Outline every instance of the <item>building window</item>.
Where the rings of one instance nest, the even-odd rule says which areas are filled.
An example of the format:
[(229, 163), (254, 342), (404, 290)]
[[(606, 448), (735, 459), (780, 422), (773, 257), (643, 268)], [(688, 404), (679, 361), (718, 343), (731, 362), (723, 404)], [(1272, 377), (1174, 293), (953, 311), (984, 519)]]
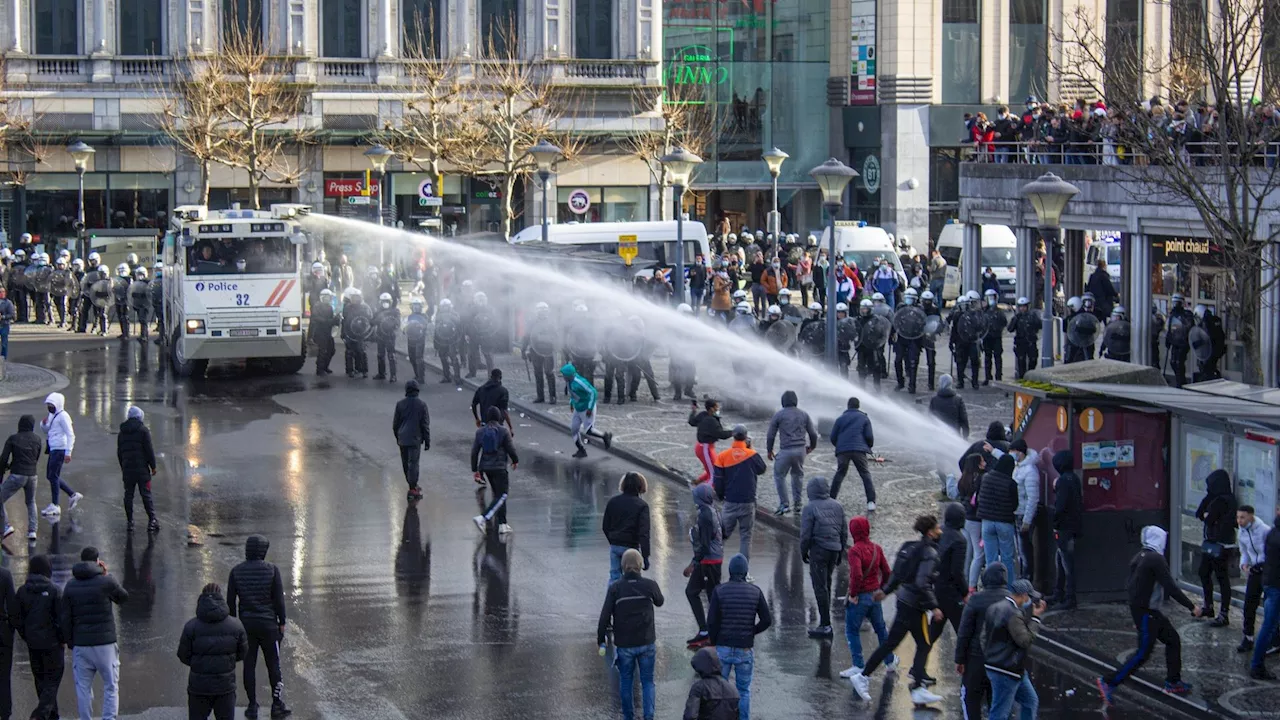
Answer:
[(574, 48), (576, 57), (586, 59), (609, 59), (614, 57), (613, 50), (614, 14), (613, 10), (614, 0), (575, 0), (574, 11), (574, 29), (575, 33)]
[(164, 40), (165, 0), (120, 0), (118, 5), (119, 17), (119, 54), (125, 56), (153, 56), (162, 55), (164, 51)]
[(1204, 100), (1206, 85), (1203, 69), (1204, 57), (1202, 41), (1206, 27), (1203, 0), (1173, 0), (1170, 5), (1171, 49), (1171, 63), (1169, 78), (1171, 99)]
[[(628, 187), (590, 187), (586, 188), (566, 187), (557, 187), (557, 222), (610, 222), (643, 221), (649, 220), (648, 187)], [(569, 203), (570, 195), (584, 189), (590, 202), (590, 206), (585, 213), (579, 214), (570, 209)]]
[(35, 52), (40, 55), (79, 55), (79, 38), (81, 27), (79, 20), (79, 0), (43, 0), (34, 4), (35, 34)]
[(404, 33), (403, 40), (407, 56), (435, 58), (441, 57), (441, 44), (443, 40), (440, 0), (403, 0), (402, 9)]
[(1280, 8), (1273, 3), (1265, 7), (1262, 33), (1263, 97), (1273, 99), (1280, 96)]
[(324, 57), (337, 58), (359, 58), (364, 56), (362, 38), (364, 30), (362, 0), (323, 0), (321, 21), (322, 37), (322, 52)]
[(1010, 45), (1009, 64), (1010, 69), (1009, 84), (1009, 96), (1011, 104), (1022, 101), (1026, 96), (1035, 96), (1040, 100), (1044, 100), (1047, 92), (1047, 70), (1048, 52), (1047, 45), (1046, 0), (1011, 0), (1009, 34)]
[(518, 0), (480, 0), (481, 55), (494, 58), (519, 57), (520, 13)]
[(1113, 103), (1136, 103), (1141, 99), (1142, 39), (1142, 0), (1107, 0), (1106, 6), (1104, 83), (1107, 99)]
[(222, 4), (223, 10), (222, 17), (224, 38), (233, 40), (239, 38), (244, 38), (256, 44), (262, 42), (263, 14), (262, 0), (223, 0)]
[(943, 36), (942, 49), (942, 104), (966, 104), (978, 102), (980, 93), (980, 68), (981, 64), (980, 49), (979, 0), (943, 0), (942, 7)]

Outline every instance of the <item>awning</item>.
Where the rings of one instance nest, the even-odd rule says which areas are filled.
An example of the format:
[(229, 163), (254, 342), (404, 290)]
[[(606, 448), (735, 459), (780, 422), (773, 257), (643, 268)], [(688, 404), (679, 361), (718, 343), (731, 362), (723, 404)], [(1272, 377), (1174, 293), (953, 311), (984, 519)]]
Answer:
[[(1147, 386), (1105, 383), (1062, 383), (1063, 387), (1079, 392), (1102, 395), (1166, 409), (1188, 417), (1199, 417), (1230, 425), (1280, 431), (1280, 404), (1272, 404), (1196, 389), (1161, 386)], [(1242, 388), (1261, 390), (1243, 384)]]

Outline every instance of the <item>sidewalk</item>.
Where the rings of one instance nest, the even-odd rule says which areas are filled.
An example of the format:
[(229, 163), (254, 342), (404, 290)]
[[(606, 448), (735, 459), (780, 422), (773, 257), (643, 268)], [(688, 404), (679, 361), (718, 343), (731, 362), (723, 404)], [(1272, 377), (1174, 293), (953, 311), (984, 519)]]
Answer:
[(44, 397), (47, 393), (62, 389), (69, 384), (69, 380), (61, 374), (35, 366), (16, 362), (0, 362), (0, 404), (19, 402)]

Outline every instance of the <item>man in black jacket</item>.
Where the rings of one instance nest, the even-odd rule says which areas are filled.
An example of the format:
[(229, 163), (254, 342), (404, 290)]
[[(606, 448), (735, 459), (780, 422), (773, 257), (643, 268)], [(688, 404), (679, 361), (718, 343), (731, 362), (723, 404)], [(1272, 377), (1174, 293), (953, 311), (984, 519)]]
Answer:
[(1265, 557), (1262, 578), (1263, 591), (1265, 600), (1263, 620), (1253, 650), (1250, 675), (1253, 679), (1275, 680), (1276, 676), (1268, 671), (1265, 666), (1265, 655), (1274, 642), (1280, 626), (1280, 528), (1280, 513), (1278, 513), (1274, 525), (1266, 537), (1265, 544)]
[(1073, 454), (1071, 450), (1061, 450), (1052, 457), (1052, 465), (1059, 475), (1053, 486), (1054, 501), (1053, 522), (1056, 538), (1056, 568), (1055, 591), (1050, 600), (1055, 609), (1073, 609), (1077, 607), (1074, 553), (1076, 541), (1081, 536), (1083, 521), (1082, 481), (1074, 471)]
[(640, 496), (647, 491), (647, 479), (639, 472), (628, 472), (622, 478), (619, 488), (619, 494), (609, 499), (603, 514), (602, 530), (610, 546), (610, 585), (622, 578), (621, 559), (627, 549), (637, 549), (641, 555), (644, 570), (649, 569), (650, 543), (650, 508)]
[(261, 647), (272, 689), (271, 718), (282, 718), (292, 713), (283, 700), (283, 685), (280, 667), (280, 642), (285, 632), (286, 612), (281, 574), (275, 565), (265, 560), (269, 547), (269, 541), (254, 534), (247, 539), (245, 549), (246, 560), (233, 568), (228, 578), (227, 597), (230, 616), (240, 618), (248, 637), (248, 645), (244, 660), (244, 683), (248, 701), (244, 716), (250, 719), (257, 718), (259, 707), (256, 700), (256, 669), (258, 651)]
[(212, 713), (216, 720), (233, 720), (236, 702), (235, 667), (245, 656), (248, 642), (246, 632), (240, 621), (231, 616), (220, 586), (210, 582), (203, 589), (197, 603), (196, 616), (187, 622), (181, 633), (177, 654), (181, 662), (189, 667), (188, 685), (189, 719), (204, 720)]
[(92, 685), (95, 674), (102, 674), (104, 696), (102, 710), (103, 718), (115, 718), (118, 713), (118, 683), (119, 661), (116, 628), (113, 605), (128, 601), (128, 594), (107, 570), (106, 564), (100, 560), (96, 547), (85, 547), (81, 553), (81, 560), (72, 567), (73, 579), (66, 583), (61, 611), (60, 626), (73, 650), (73, 668), (79, 713), (82, 718), (91, 716), (93, 699)]
[(978, 518), (982, 521), (982, 535), (986, 564), (1001, 561), (1008, 568), (1016, 568), (1015, 539), (1016, 535), (1015, 522), (1018, 503), (1018, 485), (1011, 475), (1017, 463), (1012, 454), (1004, 454), (983, 477), (977, 499)]
[(1202, 611), (1181, 590), (1171, 576), (1164, 554), (1168, 533), (1157, 526), (1145, 526), (1141, 532), (1143, 547), (1131, 560), (1127, 586), (1129, 608), (1138, 633), (1138, 649), (1112, 676), (1098, 678), (1097, 683), (1105, 702), (1110, 705), (1113, 690), (1144, 665), (1151, 655), (1157, 640), (1165, 645), (1167, 673), (1163, 691), (1173, 694), (1187, 694), (1192, 687), (1181, 680), (1181, 640), (1176, 628), (1160, 610), (1166, 595), (1190, 610), (1193, 617), (1201, 617)]
[(403, 470), (408, 487), (408, 500), (422, 499), (422, 492), (419, 486), (419, 464), (422, 450), (430, 450), (430, 426), (428, 407), (419, 397), (420, 386), (416, 380), (409, 380), (405, 385), (405, 397), (397, 403), (393, 416), (393, 431), (399, 447)]
[(990, 683), (986, 675), (981, 632), (986, 612), (993, 604), (1008, 597), (1008, 571), (1002, 563), (997, 562), (985, 567), (981, 579), (983, 589), (969, 597), (965, 605), (957, 632), (956, 648), (954, 658), (957, 671), (962, 677), (961, 697), (964, 709), (964, 717), (974, 720), (982, 718), (983, 698), (991, 695)]
[[(749, 569), (747, 557), (737, 553), (729, 562), (729, 582), (717, 586), (711, 597), (707, 622), (710, 642), (723, 666), (734, 670), (736, 687), (739, 694), (740, 720), (748, 720), (750, 711), (750, 687), (754, 666), (754, 637), (768, 629), (772, 624), (771, 611), (763, 592), (755, 585), (746, 581)], [(723, 674), (728, 679), (728, 671)]]
[(495, 406), (487, 409), (486, 425), (476, 431), (470, 455), (472, 469), (475, 481), (482, 486), (487, 481), (492, 494), (491, 502), (481, 515), (475, 516), (473, 521), (482, 533), (487, 532), (487, 522), (496, 518), (500, 536), (513, 531), (507, 521), (506, 511), (509, 488), (508, 460), (511, 465), (511, 470), (515, 470), (519, 461), (509, 432), (501, 424), (502, 418), (501, 413)]
[(801, 523), (801, 543), (802, 561), (810, 566), (810, 577), (819, 612), (819, 626), (808, 631), (809, 636), (815, 638), (832, 638), (833, 632), (830, 622), (831, 580), (834, 569), (842, 563), (848, 544), (848, 528), (843, 506), (836, 500), (830, 497), (827, 481), (819, 476), (809, 480), (807, 488), (808, 503), (803, 509)]
[(47, 555), (39, 555), (29, 558), (26, 582), (17, 591), (11, 622), (26, 644), (38, 703), (30, 717), (36, 720), (52, 720), (58, 717), (57, 696), (64, 672), (64, 631), (60, 624), (61, 618), (62, 595), (60, 589), (51, 581), (52, 565)]
[(720, 419), (720, 404), (716, 399), (706, 398), (702, 412), (698, 410), (696, 401), (692, 400), (688, 424), (696, 428), (695, 455), (704, 467), (704, 471), (698, 478), (697, 482), (705, 482), (711, 478), (717, 452), (715, 446), (718, 441), (732, 437), (732, 431), (724, 429)]
[(14, 643), (14, 628), (18, 627), (17, 620), (18, 607), (12, 574), (7, 568), (0, 567), (0, 718), (8, 718), (12, 711), (11, 678)]
[(963, 506), (958, 503), (947, 503), (944, 510), (944, 527), (938, 543), (938, 573), (935, 583), (935, 592), (939, 607), (944, 615), (943, 620), (932, 623), (929, 633), (935, 643), (939, 639), (947, 621), (958, 632), (965, 601), (968, 591), (966, 556), (968, 543), (964, 533), (966, 520)]
[(617, 657), (616, 662), (619, 672), (619, 693), (624, 720), (634, 720), (634, 710), (632, 692), (635, 669), (639, 668), (642, 693), (643, 716), (645, 720), (653, 720), (655, 712), (654, 670), (656, 658), (656, 636), (654, 620), (654, 608), (663, 606), (665, 600), (657, 583), (641, 576), (642, 557), (636, 549), (626, 549), (622, 558), (623, 577), (609, 586), (598, 622), (597, 642), (603, 652), (606, 646), (606, 634), (612, 626)]
[(1221, 612), (1211, 623), (1211, 627), (1227, 627), (1231, 601), (1231, 586), (1229, 576), (1229, 569), (1236, 546), (1236, 514), (1237, 504), (1233, 490), (1230, 475), (1222, 468), (1210, 473), (1206, 480), (1206, 494), (1196, 510), (1195, 517), (1203, 523), (1203, 541), (1199, 569), (1204, 599), (1205, 616), (1213, 616), (1213, 579), (1217, 580), (1221, 604)]
[(28, 528), (28, 540), (35, 540), (38, 518), (35, 496), (35, 489), (38, 478), (38, 465), (43, 445), (41, 439), (34, 433), (35, 419), (30, 415), (24, 415), (19, 419), (18, 432), (8, 437), (0, 454), (0, 476), (9, 473), (0, 486), (0, 522), (3, 526), (3, 538), (9, 537), (14, 531), (7, 518), (3, 505), (20, 489), (24, 491), (27, 508)]
[(990, 718), (1009, 718), (1015, 701), (1019, 704), (1022, 717), (1037, 717), (1039, 698), (1026, 670), (1027, 656), (1041, 625), (1040, 617), (1045, 611), (1046, 605), (1027, 579), (1019, 579), (1012, 584), (1009, 596), (991, 605), (986, 611), (982, 631), (982, 642), (986, 674), (992, 689)]
[(156, 474), (157, 464), (150, 433), (144, 423), (144, 412), (136, 406), (130, 406), (127, 411), (127, 420), (121, 424), (117, 440), (117, 457), (122, 472), (124, 487), (124, 505), (127, 521), (127, 530), (132, 532), (134, 528), (133, 513), (133, 502), (135, 490), (140, 491), (144, 509), (149, 518), (148, 533), (158, 532), (160, 528), (156, 515), (151, 490), (151, 478)]
[(509, 413), (509, 392), (502, 383), (503, 372), (498, 368), (492, 368), (489, 373), (489, 379), (475, 391), (471, 404), (471, 409), (477, 427), (480, 427), (489, 407), (497, 407), (501, 412), (510, 433), (514, 438), (514, 430)]

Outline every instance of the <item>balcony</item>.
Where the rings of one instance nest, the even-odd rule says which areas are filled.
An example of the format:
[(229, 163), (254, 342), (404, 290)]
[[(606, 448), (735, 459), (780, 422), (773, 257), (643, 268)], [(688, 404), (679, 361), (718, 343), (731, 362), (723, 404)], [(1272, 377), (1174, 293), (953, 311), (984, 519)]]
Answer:
[(125, 82), (143, 80), (164, 80), (171, 72), (171, 59), (158, 56), (148, 56), (146, 57), (117, 57), (114, 61), (114, 75), (118, 82)]
[(371, 82), (373, 66), (372, 61), (361, 59), (319, 59), (315, 61), (319, 71), (319, 81), (326, 83), (347, 83), (362, 84)]
[(28, 73), (39, 82), (72, 83), (85, 82), (87, 75), (87, 60), (79, 56), (33, 56), (27, 60)]
[(656, 60), (610, 60), (556, 59), (547, 61), (546, 65), (549, 71), (548, 81), (554, 84), (587, 87), (637, 87), (656, 86), (661, 83), (658, 72), (659, 64)]

